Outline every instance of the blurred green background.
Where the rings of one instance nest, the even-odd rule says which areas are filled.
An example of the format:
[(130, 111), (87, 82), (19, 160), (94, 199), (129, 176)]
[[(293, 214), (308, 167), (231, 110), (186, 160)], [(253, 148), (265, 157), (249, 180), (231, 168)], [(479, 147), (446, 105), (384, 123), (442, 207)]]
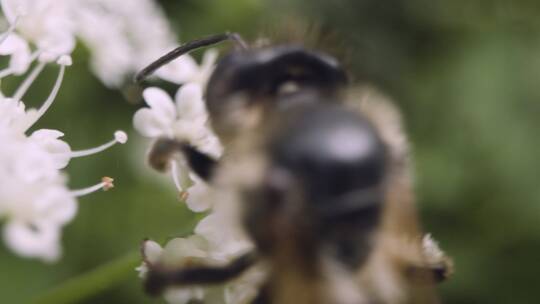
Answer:
[[(337, 0), (333, 1), (311, 0), (241, 0), (237, 1), (199, 0), (160, 1), (182, 41), (228, 30), (239, 32), (252, 41), (281, 23), (294, 22), (316, 25), (323, 34), (331, 35), (345, 54), (344, 62), (356, 80), (373, 83), (393, 97), (402, 109), (414, 150), (417, 180), (418, 202), (425, 230), (431, 232), (441, 245), (455, 260), (456, 272), (453, 278), (439, 287), (444, 303), (534, 303), (538, 289), (535, 271), (540, 270), (540, 168), (536, 159), (540, 154), (540, 27), (540, 5), (538, 1), (438, 0)], [(115, 129), (126, 129), (132, 137), (128, 144), (88, 158), (72, 160), (68, 168), (70, 188), (78, 188), (94, 183), (105, 174), (116, 178), (116, 187), (113, 191), (97, 193), (80, 199), (80, 210), (75, 220), (65, 228), (63, 237), (64, 255), (60, 262), (50, 265), (14, 256), (0, 245), (0, 294), (2, 303), (24, 303), (41, 295), (71, 278), (89, 271), (112, 260), (121, 259), (118, 272), (110, 279), (119, 283), (87, 298), (83, 303), (141, 303), (156, 302), (143, 295), (135, 272), (125, 267), (134, 263), (140, 241), (147, 237), (158, 240), (189, 233), (196, 219), (177, 199), (172, 183), (166, 178), (145, 169), (143, 139), (131, 129), (132, 114), (143, 104), (126, 101), (121, 92), (105, 88), (88, 70), (88, 51), (78, 47), (58, 99), (37, 127), (57, 128), (66, 133), (65, 139), (76, 149), (95, 145), (109, 139)], [(49, 91), (56, 74), (55, 68), (49, 67), (29, 93), (27, 100), (35, 107)], [(9, 79), (3, 88), (13, 87), (21, 79)]]

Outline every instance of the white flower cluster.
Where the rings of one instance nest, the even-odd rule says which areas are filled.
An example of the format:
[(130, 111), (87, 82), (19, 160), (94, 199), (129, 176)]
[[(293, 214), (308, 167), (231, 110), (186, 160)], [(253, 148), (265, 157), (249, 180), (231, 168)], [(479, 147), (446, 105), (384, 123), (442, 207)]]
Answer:
[[(8, 68), (0, 72), (0, 76), (23, 73), (31, 62), (36, 59), (39, 53), (47, 52), (55, 56), (49, 56), (51, 61), (59, 55), (71, 54), (78, 38), (91, 50), (91, 67), (98, 77), (108, 86), (118, 87), (136, 71), (149, 61), (173, 47), (175, 41), (175, 37), (160, 7), (152, 0), (0, 0), (6, 21), (10, 24), (10, 29), (2, 39), (10, 40), (0, 51), (2, 55), (13, 54)], [(195, 70), (196, 64), (189, 56), (180, 60), (186, 72), (193, 75), (188, 69)], [(160, 71), (164, 76), (173, 74), (174, 67)], [(36, 51), (30, 52), (28, 41), (36, 46)], [(182, 74), (176, 74), (172, 79), (182, 78)], [(15, 28), (18, 34), (12, 33)]]
[[(211, 129), (208, 124), (208, 115), (203, 97), (203, 88), (212, 71), (217, 54), (215, 50), (209, 50), (205, 54), (201, 65), (194, 68), (191, 64), (186, 65), (192, 74), (185, 74), (180, 78), (174, 79), (174, 83), (182, 83), (183, 79), (191, 80), (181, 85), (175, 95), (174, 100), (162, 89), (155, 87), (146, 88), (143, 92), (144, 100), (149, 107), (138, 110), (135, 114), (133, 120), (135, 129), (142, 135), (150, 139), (169, 138), (180, 139), (189, 143), (200, 150), (214, 157), (219, 157), (222, 152), (222, 147), (218, 139)], [(206, 191), (207, 187), (205, 183), (189, 172), (186, 161), (179, 155), (170, 162), (171, 175), (178, 190), (186, 199), (188, 206), (192, 211), (199, 212), (208, 210), (211, 206), (202, 199), (196, 199)], [(157, 71), (158, 77), (171, 81), (172, 77), (159, 75), (160, 70), (166, 69), (182, 71), (182, 62), (178, 61), (181, 57)]]
[[(115, 132), (113, 140), (101, 146), (87, 150), (73, 151), (67, 142), (62, 140), (63, 132), (51, 129), (38, 129), (29, 134), (29, 130), (47, 110), (52, 104), (60, 89), (66, 67), (71, 65), (71, 58), (65, 54), (71, 51), (74, 43), (62, 32), (53, 31), (62, 20), (49, 16), (40, 15), (41, 10), (48, 9), (38, 1), (18, 1), (13, 3), (27, 3), (35, 15), (25, 15), (17, 8), (10, 6), (10, 1), (2, 1), (2, 8), (9, 23), (8, 31), (0, 35), (0, 55), (9, 56), (9, 66), (0, 71), (0, 79), (13, 74), (17, 75), (26, 73), (34, 60), (38, 61), (12, 95), (6, 97), (0, 90), (0, 220), (3, 224), (3, 238), (7, 247), (20, 256), (38, 258), (48, 262), (56, 261), (61, 255), (60, 237), (63, 226), (73, 219), (77, 210), (76, 197), (113, 186), (111, 178), (106, 177), (98, 184), (84, 189), (72, 191), (66, 187), (66, 175), (61, 171), (72, 158), (90, 155), (104, 150), (116, 143), (124, 143), (128, 140), (126, 133), (119, 131)], [(55, 62), (59, 65), (59, 73), (52, 89), (39, 109), (27, 109), (22, 101), (25, 94), (47, 64)], [(30, 41), (23, 39), (19, 30), (25, 33), (24, 37), (31, 37)]]
[[(177, 155), (171, 162), (169, 168), (173, 181), (189, 209), (195, 212), (211, 212), (196, 225), (194, 234), (186, 238), (174, 238), (163, 247), (151, 240), (145, 241), (142, 249), (144, 257), (143, 264), (137, 268), (141, 277), (145, 277), (149, 267), (157, 266), (175, 269), (197, 265), (223, 265), (250, 249), (252, 245), (238, 225), (237, 213), (234, 207), (234, 199), (222, 193), (217, 194), (203, 181), (190, 171), (182, 155)], [(203, 57), (202, 64), (195, 70), (190, 63), (184, 70), (182, 61), (178, 59), (158, 70), (157, 77), (177, 83), (187, 80), (178, 90), (173, 100), (164, 90), (154, 87), (147, 88), (143, 93), (144, 100), (148, 106), (137, 111), (134, 116), (134, 126), (142, 135), (154, 140), (165, 137), (186, 141), (201, 151), (218, 158), (224, 149), (208, 124), (208, 115), (203, 98), (203, 88), (211, 72), (217, 55), (214, 50), (208, 50)], [(253, 268), (239, 278), (222, 286), (214, 287), (196, 287), (188, 288), (172, 287), (167, 289), (164, 296), (169, 303), (180, 304), (188, 303), (192, 300), (205, 300), (205, 302), (235, 304), (247, 303), (256, 293), (257, 282), (262, 280), (266, 272), (258, 268)], [(175, 74), (182, 75), (173, 80)]]
[[(211, 214), (200, 221), (195, 230), (195, 234), (185, 238), (175, 238), (171, 240), (163, 247), (151, 240), (144, 241), (142, 250), (144, 257), (143, 264), (137, 268), (141, 277), (144, 278), (149, 268), (156, 266), (172, 269), (178, 269), (200, 265), (223, 265), (250, 249), (251, 245), (239, 230), (234, 229), (234, 223), (221, 212), (214, 210)], [(164, 298), (171, 304), (186, 304), (193, 300), (202, 300), (206, 303), (245, 304), (249, 303), (257, 293), (257, 286), (264, 280), (266, 272), (259, 268), (252, 268), (238, 278), (221, 286), (202, 287), (198, 286), (190, 287), (169, 287), (164, 294)]]

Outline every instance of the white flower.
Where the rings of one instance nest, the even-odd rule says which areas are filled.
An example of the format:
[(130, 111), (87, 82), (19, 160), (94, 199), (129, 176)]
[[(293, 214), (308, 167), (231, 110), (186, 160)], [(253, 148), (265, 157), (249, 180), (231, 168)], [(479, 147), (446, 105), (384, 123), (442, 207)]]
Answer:
[(143, 95), (145, 101), (150, 108), (144, 108), (139, 110), (135, 113), (133, 121), (135, 129), (144, 136), (154, 138), (165, 136), (166, 137), (172, 137), (172, 127), (177, 117), (177, 112), (174, 103), (168, 94), (162, 89), (152, 87), (144, 90)]
[(49, 153), (37, 146), (30, 140), (7, 129), (3, 128), (0, 132), (0, 141), (3, 147), (0, 157), (0, 216), (6, 220), (4, 231), (4, 239), (8, 247), (18, 254), (27, 257), (38, 257), (48, 261), (55, 261), (60, 256), (59, 235), (60, 228), (73, 218), (77, 208), (74, 198), (65, 187), (65, 180), (61, 174), (54, 166), (54, 160), (49, 157)]
[[(145, 66), (165, 53), (176, 45), (176, 38), (162, 10), (155, 1), (149, 0), (80, 0), (73, 3), (71, 12), (76, 20), (75, 25), (76, 34), (91, 48), (91, 66), (101, 80), (109, 86), (117, 86), (127, 79), (131, 79), (132, 74)], [(188, 75), (197, 68), (191, 56), (183, 56), (180, 64)]]
[(63, 133), (57, 130), (49, 129), (39, 129), (31, 134), (30, 139), (47, 151), (54, 160), (56, 169), (61, 169), (66, 167), (71, 158), (87, 156), (101, 152), (118, 143), (123, 144), (127, 142), (127, 134), (122, 131), (116, 131), (112, 140), (106, 143), (96, 147), (88, 149), (76, 151), (72, 151), (69, 145), (65, 141), (58, 139), (64, 135)]
[(75, 199), (65, 187), (61, 176), (31, 182), (26, 182), (14, 178), (10, 180), (2, 179), (3, 188), (0, 195), (2, 203), (0, 214), (7, 219), (4, 228), (4, 239), (7, 246), (19, 255), (26, 257), (37, 257), (49, 262), (57, 260), (61, 254), (60, 241), (61, 228), (74, 217), (77, 209)]
[(236, 215), (229, 212), (218, 210), (210, 214), (201, 220), (197, 225), (195, 229), (195, 233), (207, 239), (213, 258), (229, 260), (253, 248), (253, 245), (239, 226), (239, 219)]
[(58, 139), (64, 135), (63, 133), (57, 130), (47, 129), (40, 129), (35, 131), (31, 134), (29, 138), (40, 146), (51, 155), (54, 162), (56, 168), (59, 169), (64, 168), (68, 163), (70, 159), (69, 155), (71, 152), (70, 146), (66, 142)]
[(11, 221), (5, 224), (4, 233), (4, 239), (8, 247), (16, 253), (21, 256), (29, 258), (40, 258), (47, 262), (53, 262), (57, 260), (61, 254), (61, 249), (59, 245), (60, 233), (60, 229), (58, 226), (45, 224), (46, 225), (38, 225), (20, 222), (18, 221)]
[[(149, 269), (156, 266), (171, 270), (187, 268), (198, 265), (211, 266), (223, 265), (231, 261), (235, 256), (230, 256), (226, 258), (219, 253), (214, 251), (215, 246), (212, 245), (210, 241), (199, 235), (195, 234), (187, 238), (177, 238), (173, 239), (166, 244), (164, 248), (155, 242), (150, 240), (144, 242), (142, 247), (143, 257), (143, 262), (140, 266), (136, 268), (141, 278), (145, 278)], [(237, 278), (223, 285), (219, 286), (201, 287), (197, 286), (191, 287), (168, 287), (165, 291), (163, 296), (168, 303), (175, 304), (185, 304), (192, 300), (204, 301), (210, 303), (239, 304), (248, 304), (256, 295), (259, 287), (264, 280), (267, 272), (263, 269), (259, 267), (253, 267)]]
[[(3, 14), (10, 25), (8, 33), (15, 31), (26, 40), (37, 47), (38, 52), (47, 52), (57, 56), (71, 53), (75, 47), (76, 37), (80, 38), (90, 49), (92, 71), (108, 86), (118, 87), (134, 73), (176, 45), (174, 34), (164, 14), (155, 1), (149, 0), (30, 0), (1, 0)], [(175, 79), (182, 77), (186, 80), (202, 79), (201, 70), (190, 56), (184, 56), (175, 63), (175, 72), (181, 71)], [(12, 54), (12, 61), (25, 62), (22, 50)], [(21, 63), (17, 65), (16, 73), (22, 73), (25, 65)]]
[[(188, 238), (176, 238), (168, 242), (164, 248), (155, 242), (149, 240), (144, 242), (142, 249), (144, 260), (142, 265), (137, 268), (140, 276), (144, 278), (149, 268), (155, 265), (159, 265), (168, 269), (176, 269), (192, 265), (204, 265), (217, 262), (209, 257), (206, 240), (198, 236), (192, 236)], [(164, 297), (168, 303), (179, 304), (185, 304), (192, 300), (203, 300), (205, 295), (205, 290), (201, 287), (187, 287), (185, 288), (171, 287), (165, 291)]]
[[(239, 226), (239, 214), (235, 208), (229, 208), (234, 198), (223, 196), (217, 197), (213, 190), (190, 170), (182, 153), (172, 156), (168, 167), (173, 180), (188, 208), (195, 212), (211, 211), (209, 215), (202, 219), (195, 228), (195, 234), (187, 238), (176, 238), (167, 243), (164, 248), (152, 241), (146, 241), (143, 246), (144, 263), (138, 269), (140, 276), (145, 277), (149, 268), (156, 265), (170, 269), (184, 268), (193, 265), (223, 265), (230, 262), (235, 258), (253, 249), (253, 245)], [(199, 66), (190, 56), (182, 56), (155, 71), (156, 76), (164, 80), (182, 85), (175, 94), (174, 100), (162, 89), (151, 87), (144, 90), (143, 95), (147, 107), (141, 109), (136, 112), (133, 119), (134, 128), (142, 135), (153, 140), (165, 138), (187, 143), (216, 159), (221, 156), (223, 149), (219, 140), (212, 130), (208, 122), (208, 115), (203, 97), (203, 89), (212, 73), (217, 57), (216, 50), (206, 51)], [(182, 288), (169, 287), (163, 295), (168, 303), (183, 304), (195, 300), (211, 303), (247, 304), (256, 296), (259, 286), (267, 273), (256, 267), (248, 271), (237, 279), (222, 286)], [(156, 53), (149, 57), (147, 63), (151, 62), (167, 52), (158, 52), (156, 47)], [(128, 64), (119, 57), (121, 65)], [(118, 50), (118, 54), (126, 52)], [(167, 50), (173, 49), (168, 45)]]
[(43, 61), (37, 64), (17, 89), (12, 97), (0, 97), (0, 109), (3, 114), (0, 118), (0, 124), (9, 127), (17, 132), (23, 133), (27, 130), (44, 114), (54, 101), (62, 83), (66, 66), (71, 65), (71, 58), (68, 56), (62, 56), (57, 60), (60, 67), (56, 81), (49, 95), (38, 110), (34, 109), (26, 110), (22, 99), (33, 82), (39, 75), (47, 63)]
[[(144, 259), (142, 264), (136, 268), (140, 277), (145, 278), (149, 269), (155, 266), (172, 270), (185, 268), (198, 265), (211, 266), (223, 265), (229, 262), (238, 255), (225, 257), (219, 252), (214, 251), (215, 246), (203, 236), (195, 234), (187, 238), (177, 238), (173, 239), (166, 244), (164, 248), (155, 242), (148, 240), (143, 243), (142, 250)], [(238, 278), (222, 286), (204, 287), (170, 287), (165, 290), (164, 297), (167, 302), (173, 304), (185, 304), (192, 300), (198, 300), (213, 303), (240, 304), (247, 303), (254, 298), (257, 293), (258, 287), (266, 275), (266, 271), (258, 267), (254, 267)], [(228, 240), (221, 240), (225, 242)]]
[[(144, 90), (143, 96), (149, 108), (142, 108), (135, 113), (133, 121), (135, 129), (144, 136), (155, 139), (163, 137), (172, 138), (187, 142), (200, 150), (217, 158), (222, 153), (222, 148), (217, 138), (208, 125), (207, 120), (208, 116), (202, 96), (202, 87), (198, 84), (190, 83), (182, 86), (177, 92), (174, 100), (163, 90), (155, 87), (151, 87)], [(186, 190), (192, 182), (185, 159), (179, 156), (171, 160), (171, 175), (178, 190), (182, 192)]]
[(201, 212), (209, 210), (212, 206), (214, 200), (211, 195), (211, 190), (207, 184), (196, 176), (191, 176), (191, 178), (195, 183), (188, 189), (187, 194), (187, 198), (185, 201), (189, 209), (195, 212)]
[(27, 257), (36, 257), (49, 262), (57, 260), (61, 254), (60, 243), (61, 228), (74, 218), (77, 208), (75, 197), (101, 189), (109, 188), (112, 184), (110, 180), (106, 180), (92, 187), (71, 192), (65, 185), (66, 181), (63, 174), (58, 170), (60, 160), (51, 151), (65, 152), (65, 146), (60, 143), (51, 143), (39, 137), (49, 134), (53, 137), (59, 134), (53, 130), (38, 130), (29, 138), (5, 127), (0, 127), (0, 142), (3, 148), (0, 153), (0, 217), (5, 220), (3, 235), (7, 246), (19, 255)]
[(23, 73), (28, 69), (31, 62), (33, 61), (31, 53), (30, 48), (27, 42), (15, 33), (6, 33), (6, 37), (4, 41), (0, 44), (0, 55), (6, 56), (10, 56), (10, 60), (8, 68), (0, 71), (0, 78), (12, 73), (12, 74), (19, 75)]
[(22, 133), (25, 129), (30, 123), (33, 119), (34, 113), (25, 111), (25, 106), (22, 102), (9, 98), (0, 97), (0, 113), (3, 113), (0, 116), (0, 127), (9, 128), (13, 130), (16, 130)]
[(207, 117), (202, 98), (202, 90), (200, 86), (195, 84), (187, 84), (178, 89), (174, 102), (164, 90), (155, 87), (151, 87), (144, 90), (143, 95), (145, 101), (150, 108), (144, 108), (137, 111), (134, 116), (134, 127), (143, 135), (150, 138), (169, 137), (169, 138), (176, 137), (190, 142), (194, 142), (206, 135), (207, 131), (205, 124)]
[(27, 40), (35, 44), (39, 50), (55, 54), (57, 56), (71, 53), (75, 46), (75, 39), (73, 31), (73, 21), (69, 16), (69, 4), (73, 1), (65, 0), (1, 0), (2, 9), (7, 20), (12, 24), (16, 24), (17, 31)]
[[(11, 174), (18, 179), (25, 182), (38, 182), (46, 179), (53, 178), (59, 174), (55, 161), (49, 153), (30, 140), (24, 138), (23, 142), (18, 142), (10, 141), (14, 148), (10, 152), (14, 154), (9, 157), (18, 158), (13, 160), (6, 165), (10, 170)], [(9, 159), (3, 159), (6, 163)]]
[[(59, 170), (65, 167), (72, 158), (90, 155), (104, 150), (116, 143), (126, 143), (127, 135), (121, 131), (115, 132), (113, 140), (100, 146), (86, 150), (72, 151), (68, 143), (60, 139), (64, 134), (58, 130), (46, 129), (38, 129), (28, 136), (27, 132), (52, 105), (60, 89), (66, 66), (71, 65), (71, 58), (66, 55), (57, 57), (52, 53), (40, 52), (39, 61), (9, 98), (0, 93), (0, 168), (0, 217), (3, 221), (3, 238), (7, 247), (17, 254), (24, 257), (38, 258), (49, 263), (55, 261), (62, 255), (60, 242), (62, 228), (74, 218), (77, 210), (76, 197), (102, 189), (106, 190), (112, 187), (112, 179), (106, 178), (96, 185), (78, 190), (72, 191), (67, 188), (65, 175)], [(45, 99), (39, 109), (26, 109), (22, 99), (27, 91), (47, 64), (55, 59), (60, 67), (57, 78), (50, 93)], [(11, 56), (12, 61), (21, 50), (17, 48), (17, 44), (23, 45), (18, 36), (8, 33), (9, 36), (0, 43), (0, 52)], [(15, 64), (11, 64), (8, 68), (0, 71), (0, 78), (19, 72)], [(12, 43), (4, 48), (3, 43)]]

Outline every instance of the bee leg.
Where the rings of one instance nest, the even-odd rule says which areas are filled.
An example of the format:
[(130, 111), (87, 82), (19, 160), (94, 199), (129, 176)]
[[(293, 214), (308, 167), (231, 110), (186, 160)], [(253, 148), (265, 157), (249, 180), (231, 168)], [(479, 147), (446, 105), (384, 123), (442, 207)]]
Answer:
[(432, 266), (429, 268), (434, 278), (435, 282), (439, 283), (444, 281), (449, 278), (450, 274), (451, 276), (451, 271), (449, 266), (445, 264), (441, 265)]
[(188, 285), (211, 284), (217, 284), (225, 282), (236, 277), (253, 265), (257, 259), (255, 252), (248, 252), (232, 261), (228, 264), (221, 266), (198, 266), (172, 270), (154, 266), (150, 268), (145, 283), (145, 291), (151, 295), (159, 295), (168, 287), (174, 285)]
[(407, 272), (410, 279), (421, 282), (427, 282), (440, 283), (446, 280), (451, 276), (452, 270), (452, 265), (444, 263), (442, 264), (434, 265), (410, 266)]
[(183, 153), (186, 158), (188, 163), (191, 168), (198, 176), (207, 181), (208, 181), (219, 161), (215, 159), (194, 147), (186, 142), (168, 138), (159, 138), (153, 145), (149, 153), (148, 160), (151, 166), (158, 171), (162, 172), (166, 171), (173, 156), (177, 153)]
[(218, 163), (218, 161), (206, 154), (200, 151), (194, 147), (188, 144), (182, 144), (182, 150), (186, 157), (190, 167), (197, 175), (206, 181), (208, 181), (213, 173), (214, 169)]

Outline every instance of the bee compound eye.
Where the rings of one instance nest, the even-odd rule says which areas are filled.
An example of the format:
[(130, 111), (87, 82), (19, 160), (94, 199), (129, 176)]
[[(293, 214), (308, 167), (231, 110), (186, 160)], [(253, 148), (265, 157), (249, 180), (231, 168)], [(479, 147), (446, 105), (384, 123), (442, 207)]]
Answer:
[(337, 196), (354, 190), (373, 187), (381, 182), (385, 168), (385, 148), (377, 133), (365, 119), (339, 106), (328, 106), (320, 105), (310, 105), (281, 127), (273, 143), (273, 156), (276, 163), (291, 171), (300, 180), (304, 182), (307, 192), (316, 197)]

